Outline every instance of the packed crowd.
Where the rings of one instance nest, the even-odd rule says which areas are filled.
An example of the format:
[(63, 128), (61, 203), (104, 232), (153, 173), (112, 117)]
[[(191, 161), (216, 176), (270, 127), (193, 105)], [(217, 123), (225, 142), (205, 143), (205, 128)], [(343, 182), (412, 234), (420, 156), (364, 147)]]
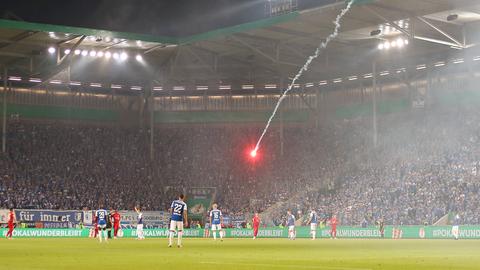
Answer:
[(254, 145), (261, 128), (230, 125), (218, 126), (165, 127), (156, 130), (154, 145), (154, 158), (150, 159), (149, 129), (104, 125), (18, 120), (10, 120), (8, 127), (8, 154), (0, 157), (0, 207), (59, 209), (73, 209), (94, 208), (101, 204), (118, 209), (132, 209), (134, 205), (142, 205), (145, 210), (167, 210), (173, 197), (187, 187), (200, 186), (217, 188), (216, 198), (225, 214), (236, 216), (254, 212), (274, 212), (271, 222), (280, 224), (286, 208), (291, 208), (297, 213), (306, 213), (312, 208), (325, 217), (335, 213), (340, 219), (340, 223), (353, 225), (370, 224), (383, 217), (387, 224), (431, 224), (446, 214), (453, 212), (461, 214), (463, 224), (480, 224), (480, 186), (478, 182), (480, 118), (477, 109), (464, 109), (460, 111), (442, 110), (437, 111), (400, 113), (380, 117), (377, 147), (372, 146), (371, 119), (365, 118), (328, 122), (319, 127), (286, 127), (284, 134), (283, 156), (280, 148), (279, 129), (274, 127), (268, 134), (256, 159), (252, 159), (247, 155)]

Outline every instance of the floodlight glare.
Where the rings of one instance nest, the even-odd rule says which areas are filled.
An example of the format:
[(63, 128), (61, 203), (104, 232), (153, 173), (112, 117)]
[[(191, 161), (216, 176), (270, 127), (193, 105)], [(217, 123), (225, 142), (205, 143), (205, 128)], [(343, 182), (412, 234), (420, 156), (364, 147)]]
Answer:
[(95, 50), (91, 50), (93, 51), (90, 51), (89, 55), (92, 57), (94, 57), (98, 54), (97, 53)]
[(127, 59), (128, 58), (128, 54), (124, 52), (123, 51), (120, 55), (120, 58), (122, 61)]
[(69, 49), (67, 49), (63, 52), (67, 55), (70, 54), (71, 50)]
[(88, 55), (88, 51), (87, 50), (83, 50), (81, 53), (82, 56), (87, 56)]
[(140, 62), (144, 60), (143, 59), (142, 55), (138, 54), (137, 54), (135, 58), (136, 58), (136, 60)]
[(400, 39), (397, 39), (397, 44), (399, 47), (403, 47), (404, 45), (405, 44), (403, 39), (402, 38), (398, 38)]
[(384, 48), (384, 44), (382, 43), (381, 42), (378, 46), (379, 51), (380, 50), (383, 50)]
[(76, 55), (80, 55), (81, 54), (81, 50), (77, 49), (74, 51), (75, 56)]
[(112, 54), (111, 53), (107, 51), (105, 54), (105, 56), (107, 59), (111, 58)]
[(55, 47), (50, 47), (49, 46), (48, 51), (50, 54), (54, 54), (56, 51)]
[(98, 57), (103, 57), (104, 56), (104, 52), (103, 51), (99, 51), (97, 54)]
[(120, 56), (116, 51), (114, 54), (113, 52), (113, 57), (116, 61), (117, 60), (121, 57)]

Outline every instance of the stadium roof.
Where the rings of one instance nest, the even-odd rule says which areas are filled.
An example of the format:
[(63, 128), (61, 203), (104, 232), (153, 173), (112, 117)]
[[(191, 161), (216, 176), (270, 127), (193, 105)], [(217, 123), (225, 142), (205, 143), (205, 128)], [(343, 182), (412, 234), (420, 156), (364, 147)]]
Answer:
[[(165, 88), (179, 86), (178, 90), (200, 86), (217, 87), (224, 85), (223, 90), (230, 90), (232, 86), (288, 83), (288, 78), (295, 74), (318, 45), (333, 29), (332, 21), (346, 4), (343, 0), (332, 4), (282, 15), (186, 37), (172, 37), (158, 36), (6, 20), (0, 20), (0, 63), (10, 69), (10, 73), (24, 79), (35, 78), (34, 82), (46, 83), (54, 78), (60, 81), (79, 81), (91, 83), (135, 85), (145, 86), (151, 83)], [(477, 45), (480, 40), (480, 3), (475, 0), (405, 0), (399, 1), (379, 0), (375, 1), (360, 1), (344, 19), (339, 37), (333, 41), (302, 79), (302, 83), (312, 83), (339, 78), (351, 78), (370, 72), (373, 60), (387, 68), (399, 68), (444, 61), (454, 57), (468, 57), (476, 55)], [(410, 41), (407, 47), (380, 51), (378, 45), (387, 41), (395, 41), (399, 39)], [(124, 62), (104, 59), (107, 52), (120, 59), (123, 52), (130, 57)], [(143, 61), (135, 61), (136, 55), (140, 55)], [(92, 51), (103, 56), (89, 56)], [(54, 54), (47, 51), (50, 47), (55, 48)]]

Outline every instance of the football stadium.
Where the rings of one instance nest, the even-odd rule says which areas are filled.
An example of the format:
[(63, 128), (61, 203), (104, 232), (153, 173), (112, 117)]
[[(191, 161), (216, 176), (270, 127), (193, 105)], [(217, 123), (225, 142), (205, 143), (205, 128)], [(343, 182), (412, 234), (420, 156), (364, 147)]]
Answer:
[(0, 6), (0, 101), (1, 131), (0, 164), (0, 269), (241, 269), (318, 269), (322, 270), (411, 269), (480, 269), (480, 78), (480, 0), (120, 0), (52, 1), (4, 0)]

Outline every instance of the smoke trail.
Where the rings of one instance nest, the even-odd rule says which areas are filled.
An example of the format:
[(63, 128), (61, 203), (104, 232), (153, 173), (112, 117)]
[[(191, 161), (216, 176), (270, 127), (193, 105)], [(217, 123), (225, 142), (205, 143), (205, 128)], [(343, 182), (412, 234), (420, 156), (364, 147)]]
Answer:
[(343, 17), (348, 13), (352, 6), (355, 0), (350, 0), (345, 8), (338, 14), (336, 18), (333, 22), (335, 26), (334, 30), (316, 49), (314, 54), (308, 57), (306, 62), (293, 79), (287, 89), (283, 92), (276, 105), (271, 116), (270, 117), (256, 145), (254, 150), (252, 152), (256, 153), (263, 139), (271, 124), (271, 122), (275, 116), (280, 105), (285, 98), (288, 93), (293, 87), (297, 80), (303, 75), (304, 71), (307, 71), (310, 65), (314, 59), (318, 58), (321, 50), (326, 48), (330, 42), (338, 36), (338, 32), (341, 26), (340, 22)]

